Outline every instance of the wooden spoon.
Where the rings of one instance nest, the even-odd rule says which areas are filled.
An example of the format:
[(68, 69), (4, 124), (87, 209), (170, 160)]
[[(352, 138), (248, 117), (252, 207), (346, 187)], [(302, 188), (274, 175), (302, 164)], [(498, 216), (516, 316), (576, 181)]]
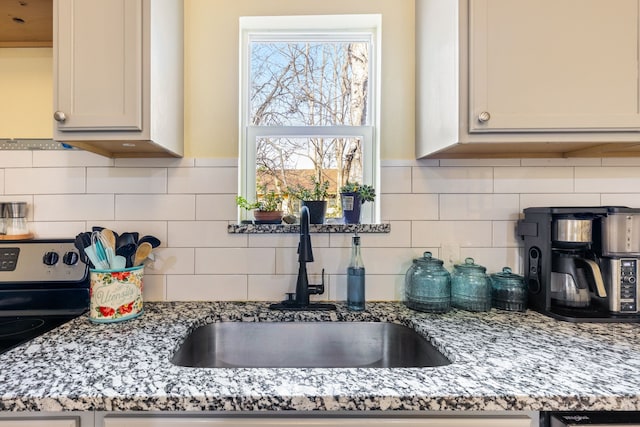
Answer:
[(116, 239), (115, 235), (112, 230), (106, 228), (100, 231), (101, 234), (104, 239), (103, 241), (108, 245), (105, 246), (111, 248), (114, 252), (115, 254), (116, 246), (115, 248), (116, 243)]
[(133, 265), (134, 267), (141, 265), (144, 261), (151, 253), (153, 248), (151, 244), (147, 242), (142, 242), (138, 247), (135, 254)]

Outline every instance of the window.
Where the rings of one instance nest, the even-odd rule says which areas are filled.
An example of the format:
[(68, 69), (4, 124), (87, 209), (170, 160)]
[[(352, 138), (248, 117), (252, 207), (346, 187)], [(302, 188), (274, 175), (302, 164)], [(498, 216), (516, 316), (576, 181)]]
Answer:
[[(289, 190), (303, 186), (311, 189), (313, 182), (329, 183), (329, 206), (327, 217), (340, 218), (339, 188), (348, 181), (373, 185), (378, 189), (378, 149), (376, 125), (378, 121), (379, 30), (381, 19), (379, 15), (341, 15), (337, 16), (245, 17), (240, 20), (241, 34), (240, 67), (241, 71), (240, 152), (240, 194), (251, 201), (271, 190), (284, 196), (283, 210), (296, 214), (299, 209), (299, 201), (289, 195)], [(378, 217), (378, 203), (365, 203), (361, 222), (375, 222)]]

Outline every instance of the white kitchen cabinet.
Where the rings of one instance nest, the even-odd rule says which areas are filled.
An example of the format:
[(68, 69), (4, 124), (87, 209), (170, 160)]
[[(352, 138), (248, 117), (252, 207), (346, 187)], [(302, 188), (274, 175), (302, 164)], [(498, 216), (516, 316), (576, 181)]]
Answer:
[(183, 156), (183, 0), (54, 0), (54, 139), (111, 157), (172, 157)]
[(416, 0), (417, 119), (416, 157), (533, 157), (640, 155), (637, 142), (640, 138), (640, 98), (638, 54), (640, 44), (637, 0), (528, 0), (515, 2), (511, 0)]
[(417, 418), (374, 418), (336, 417), (282, 418), (265, 415), (261, 417), (212, 417), (208, 418), (200, 417), (144, 417), (129, 417), (105, 418), (103, 427), (263, 427), (387, 427), (535, 427), (534, 419), (524, 416), (520, 417), (514, 416), (509, 417), (481, 416), (472, 417), (456, 416), (448, 416)]
[(12, 420), (0, 420), (0, 427), (79, 427), (78, 420), (74, 419), (16, 419)]

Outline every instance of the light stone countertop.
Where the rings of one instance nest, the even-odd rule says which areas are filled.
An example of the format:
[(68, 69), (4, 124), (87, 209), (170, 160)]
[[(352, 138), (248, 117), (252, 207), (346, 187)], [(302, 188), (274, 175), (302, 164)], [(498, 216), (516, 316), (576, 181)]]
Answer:
[[(268, 310), (268, 303), (175, 302), (145, 304), (145, 313), (137, 319), (113, 324), (94, 324), (83, 316), (0, 356), (0, 411), (130, 411), (257, 411), (280, 410), (372, 411), (385, 410), (640, 410), (640, 324), (575, 324), (557, 321), (530, 311), (525, 314), (493, 310), (489, 313), (472, 313), (454, 310), (446, 314), (427, 314), (410, 310), (400, 303), (368, 303), (366, 312), (349, 312), (339, 303), (337, 312), (285, 312)], [(190, 331), (203, 324), (222, 321), (386, 321), (404, 324), (427, 336), (453, 363), (447, 366), (432, 368), (343, 368), (265, 369), (225, 368), (209, 369), (177, 367), (170, 362), (171, 356)]]

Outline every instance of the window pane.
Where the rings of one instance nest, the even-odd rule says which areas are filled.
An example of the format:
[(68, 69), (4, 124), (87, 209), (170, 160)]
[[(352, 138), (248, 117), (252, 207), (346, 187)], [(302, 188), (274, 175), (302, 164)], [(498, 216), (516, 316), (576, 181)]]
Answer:
[(355, 126), (368, 125), (369, 61), (369, 42), (280, 42), (254, 41), (250, 44), (250, 96), (249, 101), (251, 126), (319, 126), (350, 125)]
[[(356, 137), (342, 138), (330, 137), (298, 138), (271, 137), (267, 138), (258, 138), (256, 142), (256, 181), (259, 195), (272, 190), (281, 194), (287, 194), (292, 190), (296, 190), (301, 186), (313, 190), (313, 181), (321, 183), (328, 182), (329, 205), (326, 217), (340, 217), (341, 213), (337, 197), (340, 187), (348, 180), (354, 182), (363, 182), (362, 163), (362, 139)], [(293, 197), (287, 197), (284, 206), (284, 210), (289, 213), (295, 213), (299, 211), (299, 201)]]

